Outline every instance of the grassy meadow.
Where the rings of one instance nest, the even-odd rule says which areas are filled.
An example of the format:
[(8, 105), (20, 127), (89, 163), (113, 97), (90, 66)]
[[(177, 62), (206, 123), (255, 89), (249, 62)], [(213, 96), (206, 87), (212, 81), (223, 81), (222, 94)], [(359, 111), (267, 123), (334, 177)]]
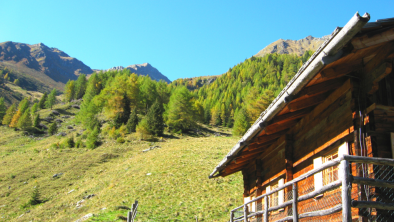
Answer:
[[(130, 207), (135, 200), (140, 201), (136, 221), (197, 221), (228, 221), (229, 211), (242, 203), (242, 175), (238, 173), (224, 178), (208, 179), (208, 175), (240, 138), (230, 136), (227, 129), (203, 127), (203, 135), (190, 135), (169, 134), (158, 142), (140, 141), (134, 133), (125, 136), (126, 143), (119, 143), (101, 133), (102, 143), (97, 149), (59, 147), (53, 144), (62, 144), (64, 140), (72, 135), (75, 140), (84, 135), (82, 129), (76, 122), (74, 116), (78, 110), (67, 104), (53, 107), (62, 114), (56, 118), (64, 120), (58, 132), (66, 132), (67, 136), (47, 136), (35, 137), (23, 135), (23, 132), (0, 125), (0, 221), (75, 221), (90, 213), (95, 214), (86, 221), (122, 221), (127, 214), (124, 206)], [(34, 206), (26, 206), (32, 195), (34, 189), (38, 189), (42, 203)], [(50, 114), (50, 110), (39, 110), (42, 119)], [(161, 147), (145, 152), (141, 151), (153, 146)], [(214, 136), (213, 132), (220, 132), (223, 136)], [(74, 129), (66, 129), (69, 125)], [(61, 118), (66, 115), (71, 118)], [(83, 198), (95, 194), (90, 198)]]

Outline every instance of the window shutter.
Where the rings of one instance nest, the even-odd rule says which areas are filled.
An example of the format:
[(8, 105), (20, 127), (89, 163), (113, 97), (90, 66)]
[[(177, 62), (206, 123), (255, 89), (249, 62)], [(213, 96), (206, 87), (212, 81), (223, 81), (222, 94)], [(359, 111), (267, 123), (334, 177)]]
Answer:
[[(279, 191), (278, 194), (278, 203), (279, 205), (284, 203), (284, 189), (283, 189)], [(284, 180), (283, 178), (278, 181), (278, 185), (279, 187), (283, 185), (284, 185)]]
[[(315, 190), (322, 188), (323, 184), (323, 174), (321, 170), (319, 173), (315, 173), (314, 176), (314, 184)], [(319, 167), (323, 164), (323, 159), (322, 157), (318, 157), (313, 160), (313, 164), (314, 168), (315, 169)]]

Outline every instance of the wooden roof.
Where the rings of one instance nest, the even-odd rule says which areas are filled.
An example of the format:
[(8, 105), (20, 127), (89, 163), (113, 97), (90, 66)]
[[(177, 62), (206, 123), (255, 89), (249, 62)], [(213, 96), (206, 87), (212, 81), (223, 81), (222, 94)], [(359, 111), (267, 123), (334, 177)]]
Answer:
[[(209, 177), (226, 176), (239, 171), (246, 167), (257, 158), (263, 156), (270, 151), (269, 147), (277, 141), (279, 137), (283, 136), (305, 116), (309, 114), (315, 107), (324, 101), (332, 92), (340, 87), (350, 78), (360, 78), (359, 74), (362, 69), (367, 72), (373, 68), (384, 59), (394, 57), (394, 18), (368, 23), (360, 30), (345, 44), (341, 48), (341, 55), (336, 57), (333, 61), (318, 71), (302, 88), (298, 93), (289, 97), (286, 105), (277, 112), (275, 116), (268, 121), (258, 121), (253, 125), (260, 124), (260, 129), (256, 135), (251, 139), (247, 141), (243, 139), (239, 142), (238, 150), (232, 149), (228, 155), (218, 165)], [(339, 30), (335, 30), (329, 42)], [(314, 54), (325, 53), (322, 51), (318, 51)], [(314, 60), (313, 56), (310, 60)], [(262, 112), (262, 116), (266, 113)], [(324, 45), (329, 43), (322, 43)], [(277, 99), (272, 102), (275, 103)]]

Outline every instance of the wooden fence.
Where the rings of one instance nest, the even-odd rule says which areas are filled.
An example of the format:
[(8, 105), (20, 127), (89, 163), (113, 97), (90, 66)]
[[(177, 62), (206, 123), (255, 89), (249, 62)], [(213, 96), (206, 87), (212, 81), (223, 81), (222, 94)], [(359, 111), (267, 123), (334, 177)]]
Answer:
[(138, 205), (138, 201), (136, 200), (134, 204), (132, 204), (130, 211), (128, 213), (127, 218), (127, 222), (133, 222), (136, 216), (137, 212)]
[[(351, 207), (356, 208), (372, 208), (386, 210), (394, 210), (394, 204), (375, 201), (364, 201), (352, 200), (351, 197), (352, 183), (380, 187), (394, 188), (394, 181), (383, 180), (352, 176), (352, 171), (349, 166), (350, 163), (359, 163), (366, 164), (394, 166), (394, 160), (391, 159), (366, 157), (343, 155), (312, 170), (296, 178), (273, 190), (253, 199), (230, 211), (230, 222), (241, 221), (248, 222), (251, 217), (263, 216), (265, 222), (269, 222), (269, 213), (288, 206), (292, 206), (292, 215), (280, 219), (275, 221), (289, 221), (298, 222), (298, 220), (304, 218), (329, 215), (338, 212), (342, 211), (342, 221), (352, 221)], [(338, 173), (339, 175), (339, 179), (324, 186), (312, 192), (298, 197), (298, 191), (297, 182), (301, 181), (330, 167), (337, 166), (335, 165), (340, 165)], [(297, 206), (300, 201), (304, 201), (313, 198), (326, 192), (335, 189), (341, 187), (341, 201), (339, 201), (337, 205), (329, 209), (325, 209), (299, 214)], [(269, 196), (281, 190), (283, 190), (291, 185), (293, 195), (292, 199), (273, 207), (269, 207)], [(250, 214), (248, 205), (254, 202), (257, 204), (258, 200), (264, 201), (264, 209)], [(233, 214), (243, 208), (243, 215), (235, 218)]]

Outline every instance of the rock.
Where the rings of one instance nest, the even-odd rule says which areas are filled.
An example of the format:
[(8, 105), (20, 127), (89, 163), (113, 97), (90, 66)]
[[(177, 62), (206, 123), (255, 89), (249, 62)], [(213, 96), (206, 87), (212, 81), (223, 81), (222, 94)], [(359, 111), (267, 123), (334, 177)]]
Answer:
[(143, 152), (147, 152), (154, 149), (161, 148), (160, 146), (153, 146), (149, 148), (142, 151)]
[(56, 119), (55, 122), (60, 123), (62, 123), (64, 121), (60, 119)]
[(149, 176), (153, 173), (148, 173), (145, 175)]
[(82, 207), (82, 203), (86, 200), (83, 199), (79, 201), (78, 201), (76, 205), (76, 208), (81, 208)]
[(217, 132), (213, 134), (215, 135), (214, 136), (218, 137), (222, 135), (221, 134)]
[(49, 116), (42, 119), (46, 121), (49, 122), (53, 120), (53, 118)]
[(104, 207), (99, 210), (106, 210), (108, 208)]
[(55, 135), (60, 136), (62, 136), (63, 137), (67, 135), (65, 132), (61, 132)]
[(89, 218), (94, 216), (94, 214), (90, 213), (77, 220), (74, 222), (81, 222), (89, 219)]
[(48, 129), (48, 127), (44, 124), (40, 123), (38, 126), (38, 128), (44, 129)]
[(75, 105), (75, 104), (71, 106), (73, 108), (80, 109), (80, 106), (79, 105)]
[(95, 194), (90, 194), (84, 197), (82, 198), (85, 199), (89, 199), (95, 196)]
[(59, 116), (60, 114), (58, 111), (54, 110), (52, 110), (51, 114)]
[(54, 174), (53, 177), (53, 178), (57, 178), (61, 176), (62, 175), (64, 174), (62, 173), (56, 173), (58, 174)]
[(66, 127), (68, 128), (66, 129), (72, 129), (74, 128), (70, 125)]
[(66, 119), (71, 117), (69, 115), (66, 115), (61, 117), (62, 118)]
[(71, 190), (66, 194), (69, 194), (75, 191), (74, 189), (72, 190)]

